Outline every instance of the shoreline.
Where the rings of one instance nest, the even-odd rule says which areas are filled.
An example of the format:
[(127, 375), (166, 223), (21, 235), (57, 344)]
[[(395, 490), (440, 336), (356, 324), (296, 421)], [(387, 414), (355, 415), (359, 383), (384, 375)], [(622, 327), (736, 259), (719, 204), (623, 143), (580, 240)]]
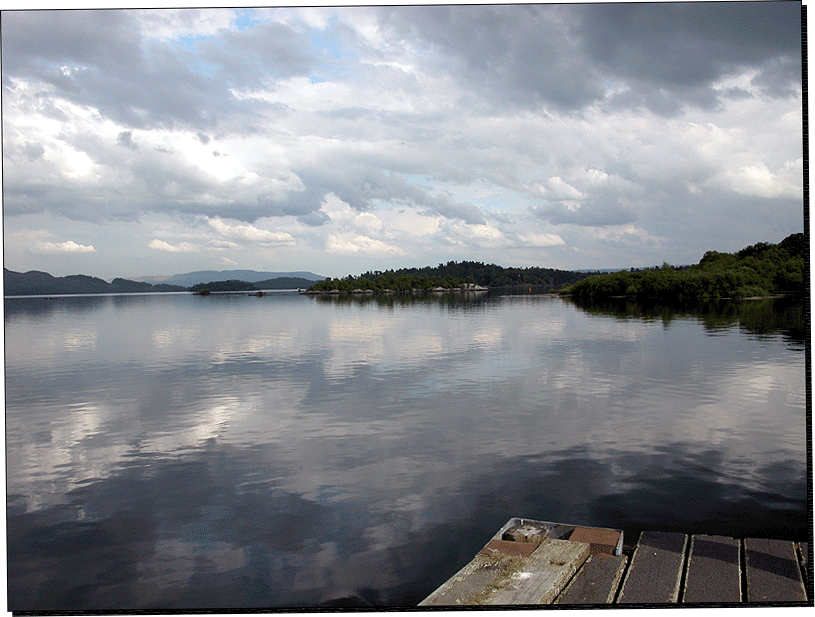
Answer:
[(429, 289), (425, 289), (413, 288), (405, 290), (397, 290), (385, 289), (381, 290), (363, 289), (358, 288), (348, 291), (342, 291), (337, 288), (325, 291), (319, 290), (301, 290), (300, 295), (328, 296), (349, 295), (374, 295), (378, 294), (391, 295), (395, 294), (446, 293), (458, 293), (487, 292), (490, 288), (474, 284), (469, 284), (466, 286), (449, 288), (437, 287)]

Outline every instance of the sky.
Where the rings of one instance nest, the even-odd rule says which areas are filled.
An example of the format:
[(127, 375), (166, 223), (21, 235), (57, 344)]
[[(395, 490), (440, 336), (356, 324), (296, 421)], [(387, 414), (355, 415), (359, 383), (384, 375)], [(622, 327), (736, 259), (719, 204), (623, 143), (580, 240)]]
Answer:
[(471, 260), (506, 266), (584, 269), (697, 263), (707, 250), (731, 252), (757, 242), (775, 242), (804, 229), (801, 30), (801, 2), (629, 3), (175, 9), (3, 11), (2, 17), (3, 209), (4, 266), (14, 271), (43, 270), (57, 276), (82, 273), (110, 280), (208, 269), (305, 270), (333, 278), (369, 271)]

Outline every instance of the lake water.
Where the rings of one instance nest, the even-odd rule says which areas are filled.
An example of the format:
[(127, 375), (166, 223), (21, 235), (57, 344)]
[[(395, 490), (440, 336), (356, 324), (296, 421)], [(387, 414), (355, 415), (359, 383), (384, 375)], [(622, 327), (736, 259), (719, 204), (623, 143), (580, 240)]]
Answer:
[(580, 308), (556, 296), (504, 295), (492, 293), (471, 297), (344, 299), (273, 293), (261, 298), (245, 295), (160, 295), (5, 299), (7, 490), (9, 601), (11, 610), (294, 607), (416, 604), (463, 565), (512, 516), (625, 529), (627, 535), (645, 529), (807, 539), (806, 388), (803, 304), (784, 300), (753, 302), (698, 315), (637, 307)]

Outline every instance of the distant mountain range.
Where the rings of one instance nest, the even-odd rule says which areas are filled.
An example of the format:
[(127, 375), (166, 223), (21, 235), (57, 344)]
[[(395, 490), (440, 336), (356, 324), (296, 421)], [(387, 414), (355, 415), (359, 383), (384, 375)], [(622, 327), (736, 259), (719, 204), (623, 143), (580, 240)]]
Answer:
[(217, 271), (202, 271), (163, 277), (143, 277), (153, 281), (116, 278), (109, 283), (102, 279), (85, 275), (71, 275), (63, 277), (55, 277), (48, 273), (39, 271), (31, 271), (24, 273), (15, 272), (4, 268), (4, 296), (31, 295), (125, 293), (188, 291), (196, 284), (237, 280), (245, 281), (257, 289), (287, 289), (306, 288), (323, 278), (309, 272), (258, 272), (249, 270)]
[(154, 284), (159, 283), (189, 287), (201, 283), (216, 281), (238, 280), (253, 283), (280, 278), (295, 278), (304, 279), (314, 282), (327, 278), (307, 271), (283, 272), (277, 272), (246, 270), (225, 270), (221, 271), (205, 270), (167, 276), (148, 276), (138, 277), (133, 280)]

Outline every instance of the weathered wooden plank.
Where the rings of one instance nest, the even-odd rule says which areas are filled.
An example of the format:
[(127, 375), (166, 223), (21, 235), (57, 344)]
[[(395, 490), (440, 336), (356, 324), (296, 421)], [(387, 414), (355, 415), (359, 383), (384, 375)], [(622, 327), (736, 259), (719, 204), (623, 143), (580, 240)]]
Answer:
[[(527, 557), (506, 554), (497, 550), (479, 553), (471, 562), (419, 604), (419, 606), (512, 605), (540, 604), (551, 603), (589, 556), (589, 545), (560, 540), (545, 540)], [(521, 546), (526, 543), (514, 543)]]
[(811, 599), (810, 592), (809, 578), (811, 575), (809, 565), (809, 542), (803, 542), (799, 543), (800, 559), (802, 567), (803, 580), (808, 599)]
[(740, 541), (732, 538), (706, 535), (693, 535), (691, 541), (683, 599), (684, 603), (732, 603), (741, 601)]
[(585, 605), (608, 604), (613, 602), (623, 574), (628, 558), (624, 555), (614, 556), (606, 555), (592, 555), (584, 564), (555, 603), (560, 604), (581, 604)]
[(745, 540), (745, 559), (748, 602), (806, 602), (806, 594), (793, 542), (779, 540), (750, 538)]
[(530, 556), (521, 562), (516, 570), (493, 589), (487, 590), (483, 597), (478, 599), (480, 604), (499, 605), (529, 605), (551, 604), (590, 555), (590, 548), (588, 544), (554, 539), (548, 539), (540, 544)]
[(620, 594), (619, 603), (647, 603), (652, 604), (675, 603), (678, 599), (681, 576), (684, 563), (684, 555), (687, 536), (677, 533), (653, 532), (646, 531), (641, 534)]
[(466, 605), (476, 603), (473, 599), (483, 594), (484, 590), (511, 576), (517, 569), (523, 557), (507, 555), (499, 552), (491, 554), (479, 553), (473, 560), (421, 602), (418, 606), (445, 606)]

